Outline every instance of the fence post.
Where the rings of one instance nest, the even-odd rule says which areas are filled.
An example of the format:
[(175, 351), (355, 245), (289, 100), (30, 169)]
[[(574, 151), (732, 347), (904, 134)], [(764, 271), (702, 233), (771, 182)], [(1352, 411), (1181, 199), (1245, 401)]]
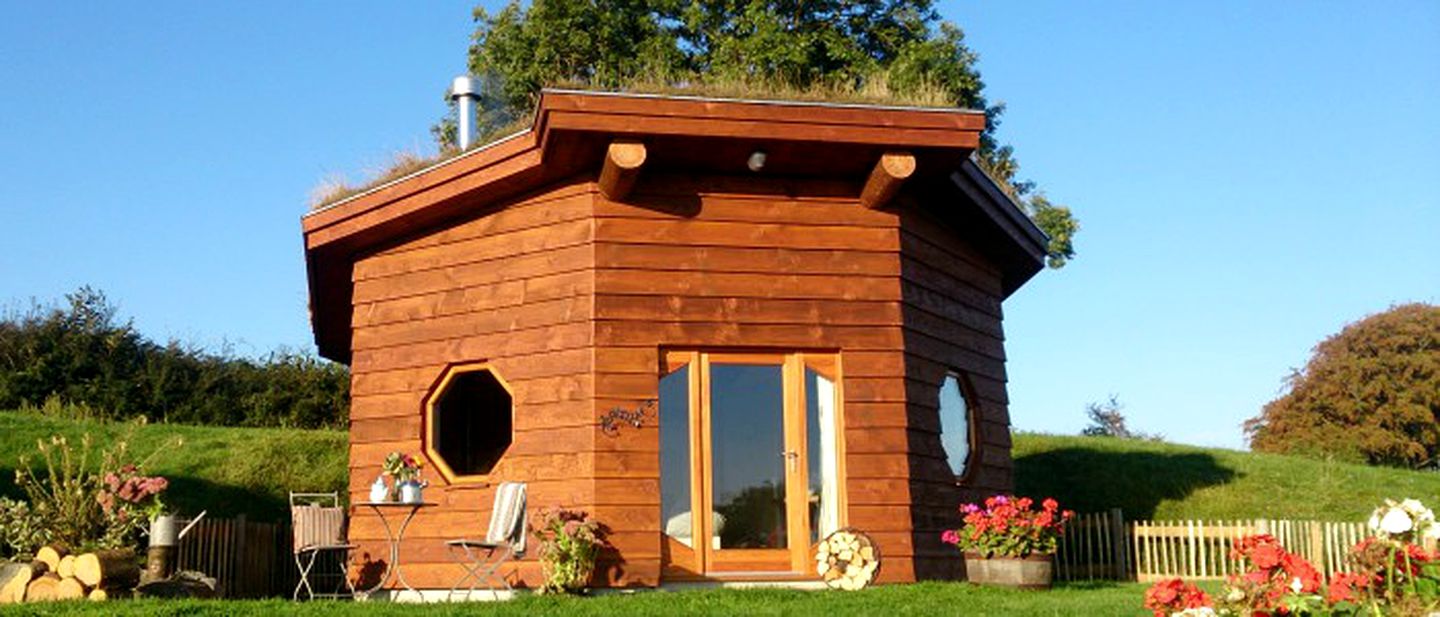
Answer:
[(1114, 570), (1113, 575), (1116, 580), (1124, 580), (1128, 579), (1129, 569), (1127, 561), (1130, 541), (1129, 535), (1125, 533), (1126, 529), (1122, 508), (1111, 508), (1108, 519), (1112, 540), (1113, 562)]
[(233, 598), (242, 597), (246, 591), (242, 582), (245, 578), (245, 558), (247, 539), (246, 529), (247, 525), (247, 516), (242, 512), (236, 519), (232, 534), (235, 539), (230, 572), (230, 586), (229, 597)]

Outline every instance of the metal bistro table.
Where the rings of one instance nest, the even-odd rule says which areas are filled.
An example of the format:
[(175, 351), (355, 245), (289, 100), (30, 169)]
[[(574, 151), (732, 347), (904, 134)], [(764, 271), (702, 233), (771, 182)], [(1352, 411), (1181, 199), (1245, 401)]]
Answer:
[[(356, 505), (369, 507), (381, 520), (389, 547), (389, 557), (384, 574), (376, 585), (370, 589), (357, 591), (357, 595), (367, 599), (373, 594), (386, 586), (392, 578), (396, 579), (403, 588), (413, 593), (419, 594), (406, 580), (400, 568), (400, 549), (406, 529), (421, 508), (437, 506), (437, 503), (425, 502), (410, 503), (398, 502), (367, 502), (358, 502)], [(387, 512), (404, 511), (403, 519), (397, 529), (392, 530)]]

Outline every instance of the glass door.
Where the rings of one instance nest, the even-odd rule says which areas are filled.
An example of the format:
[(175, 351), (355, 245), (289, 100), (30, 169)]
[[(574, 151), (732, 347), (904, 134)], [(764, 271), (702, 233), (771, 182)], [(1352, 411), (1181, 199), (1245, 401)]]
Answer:
[[(660, 409), (663, 557), (668, 575), (678, 579), (687, 574), (804, 573), (809, 566), (811, 549), (817, 538), (839, 526), (837, 391), (833, 373), (825, 377), (800, 354), (756, 354), (680, 352), (667, 355), (667, 372), (660, 380)], [(817, 364), (834, 366), (831, 355)]]

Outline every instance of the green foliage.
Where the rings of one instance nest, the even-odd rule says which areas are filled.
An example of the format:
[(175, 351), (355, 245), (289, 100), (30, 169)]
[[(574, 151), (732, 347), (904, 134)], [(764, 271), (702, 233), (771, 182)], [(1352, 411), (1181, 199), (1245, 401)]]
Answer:
[[(0, 495), (23, 496), (23, 491), (13, 483), (22, 456), (31, 455), (37, 441), (59, 435), (74, 443), (89, 434), (97, 450), (112, 449), (117, 441), (126, 441), (133, 452), (153, 452), (146, 464), (146, 472), (164, 476), (170, 481), (164, 497), (168, 510), (192, 516), (204, 510), (214, 517), (231, 517), (245, 513), (252, 520), (275, 521), (288, 520), (287, 492), (345, 492), (348, 485), (348, 436), (344, 431), (255, 428), (207, 427), (164, 424), (141, 425), (101, 421), (77, 421), (0, 411)], [(183, 447), (172, 447), (176, 441), (183, 441)]]
[[(351, 615), (412, 617), (465, 615), (530, 616), (534, 615), (579, 616), (639, 615), (646, 616), (701, 615), (811, 615), (844, 616), (897, 615), (916, 616), (964, 614), (986, 616), (1018, 615), (1055, 616), (1128, 616), (1151, 615), (1135, 607), (1145, 587), (1134, 583), (1061, 583), (1048, 592), (976, 586), (964, 583), (927, 582), (907, 585), (883, 585), (852, 592), (765, 588), (755, 589), (716, 589), (608, 594), (587, 597), (523, 594), (511, 601), (464, 603), (327, 602), (180, 600), (142, 600), (100, 603), (67, 603), (63, 610), (67, 615), (142, 616), (180, 615), (193, 616)], [(27, 615), (55, 613), (56, 607), (38, 608), (34, 605), (0, 606), (0, 615)]]
[(1305, 368), (1292, 374), (1287, 381), (1288, 392), (1265, 406), (1260, 415), (1245, 424), (1252, 448), (1259, 451), (1325, 456), (1388, 466), (1433, 467), (1440, 456), (1440, 306), (1408, 303), (1353, 323), (1318, 345)]
[(43, 516), (27, 502), (0, 496), (0, 559), (8, 559), (19, 561), (30, 559), (39, 548), (50, 541), (51, 536)]
[(540, 540), (539, 556), (545, 575), (545, 581), (541, 588), (541, 593), (570, 593), (582, 589), (589, 584), (600, 550), (604, 546), (603, 527), (584, 512), (564, 509), (546, 509), (539, 513), (533, 534)]
[[(796, 1), (754, 0), (697, 1), (693, 0), (535, 0), (526, 6), (514, 0), (494, 14), (477, 7), (474, 16), (478, 24), (469, 53), (469, 71), (482, 80), (478, 127), (490, 135), (529, 116), (543, 87), (575, 84), (604, 90), (689, 92), (705, 95), (717, 84), (740, 87), (748, 98), (773, 98), (817, 90), (839, 100), (876, 93), (889, 102), (937, 104), (983, 110), (988, 118), (978, 154), (981, 165), (1013, 195), (1038, 226), (1050, 236), (1049, 265), (1057, 269), (1074, 257), (1073, 238), (1079, 227), (1070, 210), (1033, 191), (1036, 184), (1018, 178), (1019, 165), (1010, 146), (1000, 144), (994, 135), (1005, 106), (988, 102), (976, 63), (979, 58), (965, 43), (962, 29), (939, 18), (931, 0)], [(454, 148), (453, 116), (441, 121), (432, 131), (445, 150)]]
[(64, 306), (47, 307), (36, 305), (23, 314), (12, 314), (0, 319), (0, 409), (27, 408), (41, 413), (64, 412), (111, 419), (145, 418), (152, 421), (247, 426), (338, 427), (347, 423), (349, 376), (346, 368), (311, 356), (281, 351), (259, 362), (186, 348), (175, 342), (162, 346), (143, 337), (129, 321), (121, 322), (104, 294), (86, 286), (67, 296)]
[(1141, 440), (1018, 433), (1014, 437), (1017, 494), (1050, 495), (1078, 512), (1095, 512), (1121, 507), (1128, 519), (1242, 519), (1265, 518), (1365, 522), (1375, 504), (1395, 495), (1440, 495), (1440, 474), (1310, 459), (1302, 457), (1206, 448)]
[[(43, 464), (43, 471), (31, 467), (29, 456), (20, 456), (15, 481), (28, 497), (30, 507), (43, 523), (43, 528), (50, 539), (64, 546), (83, 550), (137, 546), (140, 534), (152, 517), (160, 513), (159, 492), (166, 490), (166, 481), (162, 478), (145, 478), (138, 473), (145, 462), (134, 460), (125, 439), (113, 441), (104, 448), (96, 448), (90, 435), (84, 434), (76, 448), (68, 438), (58, 435), (36, 441), (34, 446)], [(4, 539), (7, 544), (23, 543), (25, 537)], [(172, 449), (179, 446), (178, 441), (167, 446)]]

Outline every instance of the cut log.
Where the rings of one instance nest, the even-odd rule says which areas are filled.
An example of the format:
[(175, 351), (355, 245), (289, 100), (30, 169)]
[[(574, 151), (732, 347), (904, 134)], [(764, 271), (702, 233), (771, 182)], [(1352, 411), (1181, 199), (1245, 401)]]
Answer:
[(0, 575), (0, 604), (25, 602), (30, 582), (48, 571), (48, 565), (40, 561), (36, 561), (26, 564), (8, 564)]
[(134, 587), (138, 583), (140, 571), (134, 551), (127, 549), (105, 550), (80, 555), (76, 560), (74, 566), (75, 578), (89, 587), (111, 589), (122, 589)]
[(816, 552), (817, 573), (828, 586), (838, 589), (853, 590), (864, 588), (873, 582), (880, 563), (879, 550), (867, 535), (851, 528), (836, 531), (817, 544)]
[(37, 602), (52, 601), (57, 599), (57, 588), (61, 580), (59, 576), (53, 573), (47, 572), (47, 573), (32, 580), (27, 587), (25, 598), (25, 602)]
[(61, 578), (55, 589), (55, 598), (58, 600), (78, 600), (87, 598), (89, 590), (83, 583), (72, 577)]
[(647, 157), (647, 150), (643, 143), (617, 140), (608, 145), (598, 182), (599, 190), (611, 201), (623, 201), (633, 188)]
[(109, 599), (109, 595), (105, 589), (97, 588), (90, 591), (88, 598), (91, 601), (105, 601)]
[(907, 152), (887, 152), (881, 156), (872, 170), (861, 192), (860, 201), (864, 207), (872, 209), (883, 209), (895, 196), (904, 182), (914, 174), (917, 164), (915, 157)]
[(58, 572), (58, 566), (63, 557), (69, 554), (68, 550), (61, 546), (44, 546), (37, 551), (36, 560), (44, 562), (47, 564), (49, 572)]
[(74, 575), (74, 569), (75, 555), (67, 555), (62, 557), (54, 571), (62, 578), (73, 577)]

